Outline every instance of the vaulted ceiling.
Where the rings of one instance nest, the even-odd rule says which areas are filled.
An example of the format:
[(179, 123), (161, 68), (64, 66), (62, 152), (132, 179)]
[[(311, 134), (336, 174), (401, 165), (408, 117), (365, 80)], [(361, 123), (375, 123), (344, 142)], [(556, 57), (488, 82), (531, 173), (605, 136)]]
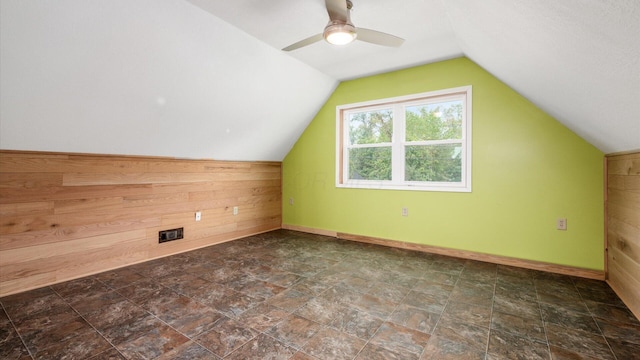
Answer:
[(356, 26), (382, 31), (407, 39), (401, 48), (387, 48), (359, 41), (341, 48), (321, 42), (290, 52), (280, 51), (283, 47), (322, 31), (328, 19), (323, 0), (136, 0), (68, 0), (44, 1), (3, 0), (0, 4), (0, 148), (248, 160), (281, 160), (340, 81), (465, 55), (606, 153), (640, 149), (640, 4), (635, 0), (536, 0), (354, 0), (352, 19)]

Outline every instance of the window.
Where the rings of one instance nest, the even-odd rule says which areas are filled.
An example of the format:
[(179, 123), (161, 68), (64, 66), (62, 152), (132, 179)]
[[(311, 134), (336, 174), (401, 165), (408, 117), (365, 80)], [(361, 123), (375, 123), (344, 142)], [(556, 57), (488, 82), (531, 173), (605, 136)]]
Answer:
[(337, 122), (336, 187), (471, 192), (471, 86), (465, 87), (346, 105), (337, 107)]

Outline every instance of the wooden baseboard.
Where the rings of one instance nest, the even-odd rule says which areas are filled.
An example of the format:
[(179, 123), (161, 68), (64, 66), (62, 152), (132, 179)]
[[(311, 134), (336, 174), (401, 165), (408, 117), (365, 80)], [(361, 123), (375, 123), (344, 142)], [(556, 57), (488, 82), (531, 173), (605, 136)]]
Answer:
[(440, 247), (378, 238), (366, 236), (343, 233), (294, 225), (282, 224), (283, 229), (286, 229), (328, 236), (346, 240), (379, 245), (423, 252), (492, 263), (548, 272), (591, 279), (604, 280), (604, 272), (602, 271), (574, 267), (529, 260), (508, 257)]

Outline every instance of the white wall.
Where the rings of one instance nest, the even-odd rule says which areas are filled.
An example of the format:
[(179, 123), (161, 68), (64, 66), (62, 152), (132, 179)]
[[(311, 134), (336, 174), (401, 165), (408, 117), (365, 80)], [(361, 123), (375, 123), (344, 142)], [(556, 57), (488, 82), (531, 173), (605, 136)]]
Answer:
[(337, 81), (261, 42), (218, 18), (183, 0), (33, 0), (1, 0), (0, 5), (0, 148), (7, 149), (166, 156), (231, 160), (282, 160), (309, 122), (337, 85)]

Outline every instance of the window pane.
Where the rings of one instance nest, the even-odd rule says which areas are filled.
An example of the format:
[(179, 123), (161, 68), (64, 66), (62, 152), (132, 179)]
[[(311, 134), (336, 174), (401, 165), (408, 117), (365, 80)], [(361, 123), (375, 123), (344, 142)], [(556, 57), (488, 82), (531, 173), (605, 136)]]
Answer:
[(461, 182), (462, 166), (462, 144), (444, 144), (442, 145), (414, 146), (407, 146), (405, 150), (405, 181), (421, 181), (444, 182)]
[(393, 118), (391, 109), (371, 111), (350, 114), (348, 121), (349, 129), (350, 144), (369, 144), (391, 142), (393, 131)]
[(462, 139), (462, 115), (463, 105), (461, 100), (452, 101), (432, 104), (409, 106), (405, 108), (406, 116), (406, 141), (421, 141), (451, 139)]
[(391, 180), (391, 147), (376, 147), (374, 148), (357, 148), (349, 150), (349, 179), (358, 180)]

